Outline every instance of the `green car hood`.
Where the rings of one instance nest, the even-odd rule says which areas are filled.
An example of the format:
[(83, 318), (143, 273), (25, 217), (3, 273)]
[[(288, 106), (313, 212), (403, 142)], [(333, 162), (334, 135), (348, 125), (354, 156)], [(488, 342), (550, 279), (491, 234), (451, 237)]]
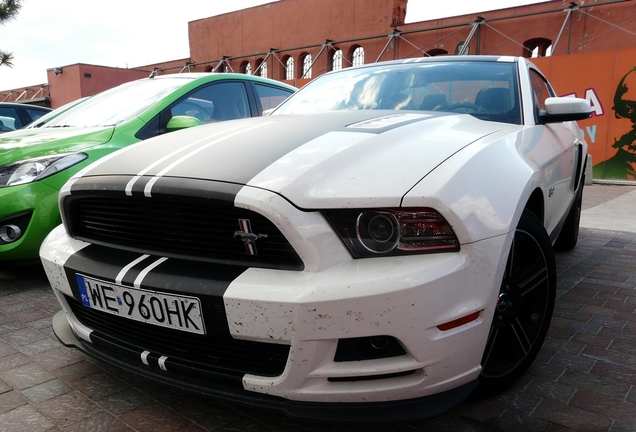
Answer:
[(115, 126), (108, 127), (78, 128), (55, 128), (27, 129), (0, 135), (0, 166), (28, 159), (49, 155), (77, 152), (94, 146), (106, 143), (111, 139)]

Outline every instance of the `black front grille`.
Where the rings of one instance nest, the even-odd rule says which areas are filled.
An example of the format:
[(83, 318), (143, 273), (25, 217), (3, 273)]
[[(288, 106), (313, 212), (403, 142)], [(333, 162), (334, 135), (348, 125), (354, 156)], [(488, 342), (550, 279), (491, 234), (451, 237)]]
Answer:
[(210, 332), (205, 335), (192, 334), (125, 319), (84, 306), (72, 297), (66, 297), (67, 301), (78, 320), (83, 324), (98, 333), (99, 338), (109, 340), (111, 346), (126, 347), (133, 347), (138, 350), (147, 350), (160, 355), (167, 356), (173, 365), (180, 366), (180, 370), (191, 370), (229, 376), (241, 377), (245, 374), (252, 374), (262, 376), (278, 376), (283, 372), (290, 350), (289, 345), (274, 344), (232, 339), (231, 335), (220, 332)]
[[(303, 262), (277, 227), (265, 217), (253, 211), (237, 208), (225, 201), (205, 198), (171, 195), (160, 195), (149, 198), (137, 196), (80, 195), (68, 197), (64, 202), (67, 227), (73, 237), (93, 243), (138, 252), (185, 259), (291, 270), (303, 270)], [(254, 243), (255, 253), (249, 254), (242, 240), (233, 235), (240, 230), (239, 219), (249, 219), (253, 233), (260, 236)]]

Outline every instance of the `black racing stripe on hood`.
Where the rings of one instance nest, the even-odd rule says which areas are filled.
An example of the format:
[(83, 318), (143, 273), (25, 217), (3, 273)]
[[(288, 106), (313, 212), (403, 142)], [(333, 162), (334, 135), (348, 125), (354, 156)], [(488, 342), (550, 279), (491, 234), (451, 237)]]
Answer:
[[(266, 168), (293, 151), (330, 132), (377, 134), (388, 129), (363, 129), (348, 126), (388, 114), (375, 111), (348, 111), (346, 112), (335, 112), (298, 116), (275, 116), (270, 119), (270, 123), (266, 123), (261, 126), (257, 123), (247, 122), (245, 130), (204, 150), (166, 172), (165, 176), (206, 178), (240, 184), (246, 184)], [(257, 127), (250, 129), (251, 125)]]
[(142, 173), (149, 177), (157, 176), (203, 178), (239, 184), (246, 184), (264, 169), (291, 152), (313, 140), (330, 132), (361, 133), (378, 134), (406, 125), (399, 122), (382, 127), (368, 128), (352, 126), (371, 119), (395, 115), (396, 111), (382, 111), (362, 110), (331, 112), (309, 115), (264, 117), (230, 121), (200, 126), (168, 134), (141, 142), (129, 147), (122, 153), (93, 167), (86, 175), (93, 176), (120, 174), (132, 176)]
[[(198, 179), (183, 178), (161, 177), (153, 187), (153, 193), (158, 194), (219, 200), (232, 203), (242, 186), (237, 184), (205, 181)], [(98, 177), (81, 177), (71, 185), (71, 194), (73, 198), (67, 198), (71, 200), (76, 197), (87, 194), (92, 196), (101, 195), (124, 195), (127, 186), (134, 176), (102, 176)], [(152, 177), (144, 176), (134, 183), (131, 191), (134, 196), (143, 195), (145, 187)]]
[[(187, 197), (200, 198), (210, 200), (216, 200), (230, 203), (234, 202), (236, 196), (244, 185), (222, 182), (185, 178), (162, 177), (152, 186), (153, 195), (171, 195), (183, 197)], [(142, 193), (144, 189), (141, 186), (133, 188), (133, 194)]]
[(110, 176), (100, 176), (99, 178), (89, 177), (81, 177), (71, 183), (70, 191), (73, 195), (87, 193), (96, 194), (108, 192), (109, 193), (125, 193), (125, 187), (132, 177), (130, 176), (120, 176), (112, 175)]

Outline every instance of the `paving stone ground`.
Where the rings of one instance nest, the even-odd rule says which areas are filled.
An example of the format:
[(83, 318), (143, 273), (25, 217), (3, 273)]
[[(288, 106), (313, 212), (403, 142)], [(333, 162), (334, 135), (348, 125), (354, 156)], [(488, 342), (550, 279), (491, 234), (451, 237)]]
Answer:
[[(489, 399), (468, 401), (439, 418), (405, 424), (362, 426), (333, 425), (300, 422), (275, 413), (236, 406), (195, 396), (166, 387), (121, 371), (61, 345), (52, 332), (51, 317), (60, 308), (39, 266), (0, 266), (0, 432), (81, 431), (113, 432), (118, 431), (187, 432), (300, 431), (361, 432), (530, 431), (563, 432), (567, 431), (614, 432), (636, 431), (636, 233), (583, 228), (576, 248), (570, 252), (557, 254), (558, 284), (557, 300), (549, 336), (529, 371), (510, 389)], [(633, 191), (636, 187), (591, 185), (586, 188), (584, 208), (594, 208), (620, 195)]]

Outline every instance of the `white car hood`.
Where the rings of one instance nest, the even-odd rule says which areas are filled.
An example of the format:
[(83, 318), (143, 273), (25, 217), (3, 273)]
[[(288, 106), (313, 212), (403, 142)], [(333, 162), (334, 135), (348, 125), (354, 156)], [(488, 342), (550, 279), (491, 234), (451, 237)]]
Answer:
[[(269, 190), (283, 196), (300, 208), (333, 208), (377, 206), (399, 206), (404, 195), (425, 176), (458, 151), (481, 138), (511, 125), (482, 121), (470, 116), (407, 111), (347, 111), (297, 116), (274, 116), (225, 122), (169, 134), (133, 145), (93, 165), (83, 176), (131, 175), (138, 178), (182, 177), (234, 183)], [(150, 194), (153, 183), (151, 179), (146, 188)]]

